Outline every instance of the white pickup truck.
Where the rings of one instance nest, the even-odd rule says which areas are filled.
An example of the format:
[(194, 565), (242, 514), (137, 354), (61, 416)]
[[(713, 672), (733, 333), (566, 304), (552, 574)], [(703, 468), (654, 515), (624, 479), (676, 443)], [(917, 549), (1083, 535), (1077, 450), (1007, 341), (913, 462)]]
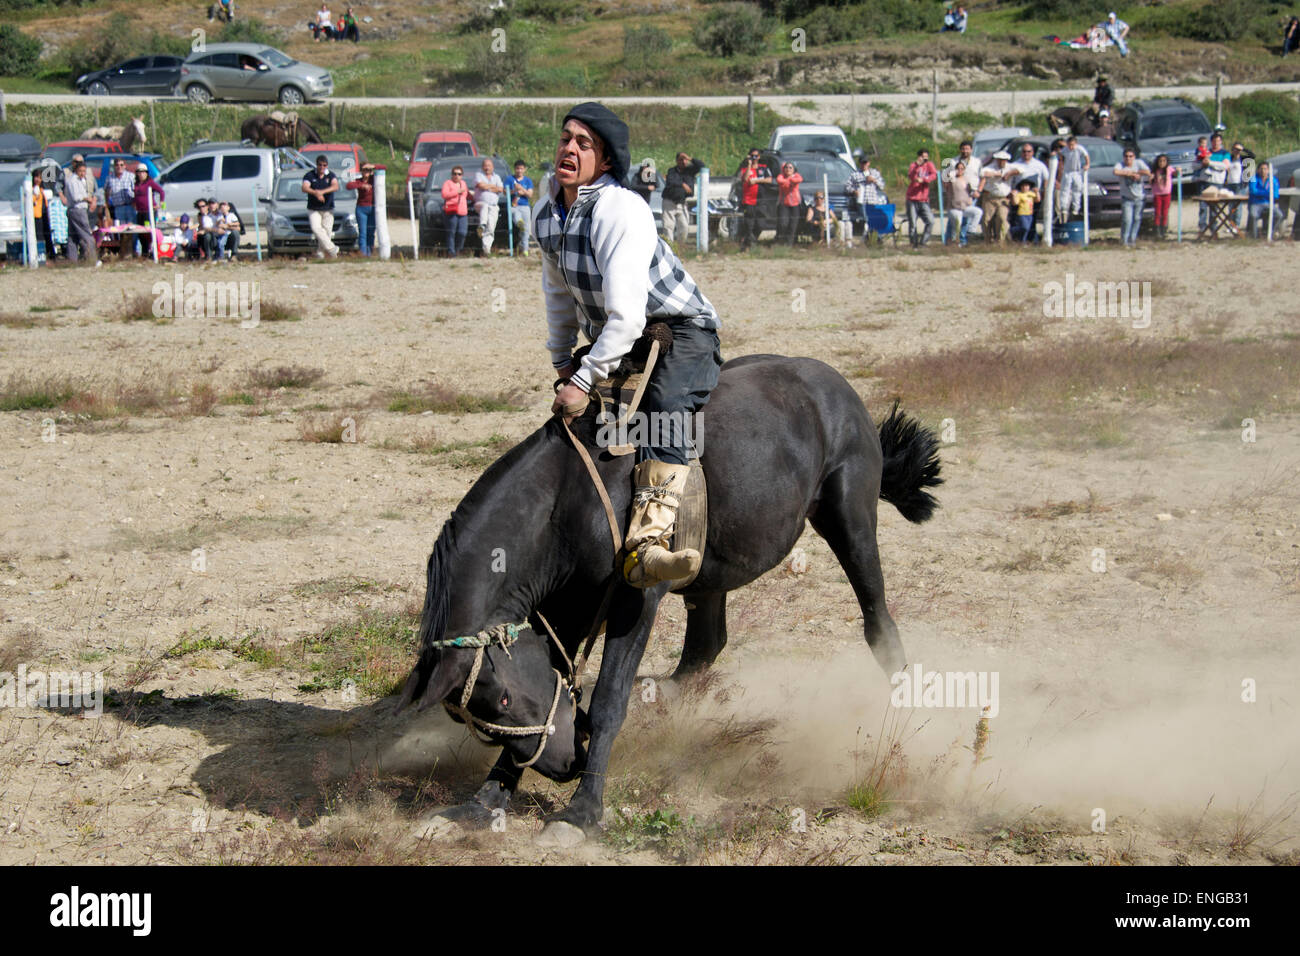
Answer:
[(840, 127), (831, 125), (787, 125), (777, 127), (771, 135), (767, 149), (772, 152), (832, 152), (856, 168), (848, 138)]

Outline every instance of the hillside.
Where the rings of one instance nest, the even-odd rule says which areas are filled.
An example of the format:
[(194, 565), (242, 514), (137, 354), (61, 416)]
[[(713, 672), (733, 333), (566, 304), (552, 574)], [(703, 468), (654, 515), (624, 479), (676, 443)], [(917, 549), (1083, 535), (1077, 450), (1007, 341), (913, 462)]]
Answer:
[[(754, 50), (723, 57), (704, 52), (692, 40), (692, 30), (701, 19), (725, 10), (699, 0), (649, 0), (599, 3), (586, 0), (512, 0), (508, 9), (485, 17), (483, 3), (461, 1), (391, 0), (354, 6), (363, 30), (362, 44), (313, 42), (306, 25), (313, 3), (237, 4), (237, 26), (246, 27), (242, 14), (251, 12), (287, 53), (333, 69), (339, 95), (450, 95), (508, 91), (539, 95), (609, 95), (624, 92), (704, 93), (757, 91), (799, 93), (876, 92), (929, 89), (936, 75), (945, 90), (1084, 85), (1103, 68), (1118, 86), (1213, 81), (1219, 74), (1234, 82), (1300, 81), (1300, 58), (1280, 58), (1280, 24), (1287, 7), (1262, 0), (1179, 0), (1121, 9), (1133, 28), (1131, 57), (1057, 48), (1046, 37), (1079, 35), (1093, 19), (1090, 2), (972, 3), (969, 32), (960, 36), (921, 29), (854, 32), (851, 17), (876, 9), (865, 5), (765, 20), (758, 29)], [(38, 76), (4, 79), (6, 90), (67, 90), (72, 67), (91, 50), (131, 55), (165, 38), (183, 45), (194, 29), (209, 30), (209, 39), (219, 39), (219, 25), (208, 23), (201, 3), (166, 0), (143, 5), (122, 0), (107, 0), (82, 6), (40, 6), (8, 15), (24, 32), (46, 43)], [(878, 0), (883, 9), (903, 8), (938, 27), (943, 5), (919, 0)], [(489, 30), (498, 25), (506, 31), (507, 53), (491, 51)], [(767, 1), (786, 10), (812, 6), (799, 0)], [(1239, 32), (1244, 35), (1218, 43), (1206, 38)], [(106, 38), (124, 36), (116, 48), (103, 47)], [(1066, 10), (1046, 17), (1036, 10)], [(854, 39), (833, 42), (847, 31)]]

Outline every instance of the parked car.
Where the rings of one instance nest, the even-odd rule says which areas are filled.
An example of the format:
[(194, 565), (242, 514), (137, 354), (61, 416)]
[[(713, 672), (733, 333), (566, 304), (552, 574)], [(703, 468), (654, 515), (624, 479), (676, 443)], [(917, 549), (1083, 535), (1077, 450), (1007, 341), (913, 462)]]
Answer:
[(230, 199), (245, 208), (255, 194), (259, 200), (273, 195), (277, 175), (282, 168), (299, 170), (299, 177), (313, 166), (301, 153), (289, 147), (270, 148), (219, 144), (203, 144), (198, 151), (186, 154), (161, 171), (158, 181), (165, 191), (167, 206), (174, 211), (188, 211), (199, 198)]
[[(768, 168), (774, 179), (785, 162), (791, 162), (804, 180), (800, 188), (804, 209), (811, 204), (816, 190), (821, 189), (824, 175), (827, 185), (827, 197), (831, 210), (841, 219), (846, 215), (848, 204), (846, 184), (855, 167), (835, 153), (825, 152), (786, 152), (780, 153), (764, 152), (760, 162)], [(758, 204), (759, 208), (759, 231), (776, 230), (778, 225), (777, 210), (780, 189), (774, 184), (759, 186)], [(741, 211), (741, 188), (738, 176), (732, 184), (729, 200), (737, 211)]]
[(42, 153), (42, 147), (38, 140), (28, 134), (0, 133), (0, 161), (9, 162), (30, 162), (40, 157)]
[(981, 162), (1004, 144), (1017, 137), (1027, 137), (1032, 135), (1032, 130), (1025, 127), (993, 127), (977, 131), (972, 140), (972, 152), (973, 156), (980, 158)]
[(270, 102), (277, 101), (285, 105), (296, 105), (333, 95), (332, 75), (322, 67), (297, 61), (277, 49), (254, 43), (213, 43), (190, 55), (182, 64), (176, 91), (199, 104), (218, 99)]
[(126, 171), (133, 174), (139, 165), (144, 165), (152, 178), (157, 179), (161, 172), (162, 154), (92, 153), (86, 153), (83, 158), (99, 183), (104, 183), (111, 174), (111, 165), (115, 160), (123, 160)]
[[(479, 222), (472, 195), (475, 174), (480, 160), (473, 163), (466, 162), (463, 157), (451, 156), (434, 160), (429, 169), (418, 206), (420, 248), (447, 248), (447, 226), (441, 193), (442, 184), (450, 178), (451, 170), (458, 165), (464, 169), (466, 182), (470, 189), (466, 242), (467, 252), (476, 248), (473, 243)], [(494, 239), (494, 248), (508, 249), (509, 228), (506, 196), (501, 194), (498, 205), (498, 219)], [(498, 175), (506, 168), (504, 159), (493, 155), (494, 168)]]
[[(318, 243), (310, 228), (306, 194), (302, 192), (303, 174), (307, 171), (290, 168), (282, 170), (277, 177), (272, 197), (263, 199), (268, 235), (268, 247), (271, 254), (293, 254), (314, 251)], [(356, 248), (359, 235), (356, 214), (356, 191), (341, 189), (334, 194), (334, 213), (333, 240), (342, 252)]]
[(437, 130), (418, 132), (413, 143), (408, 170), (407, 182), (418, 196), (427, 181), (430, 166), (435, 160), (452, 157), (475, 157), (480, 155), (474, 136), (467, 131), (455, 130)]
[(363, 147), (356, 143), (325, 143), (304, 145), (301, 151), (312, 161), (318, 154), (325, 154), (329, 159), (330, 167), (344, 182), (360, 177), (360, 167), (368, 161)]
[(855, 160), (847, 137), (839, 126), (827, 125), (786, 125), (777, 127), (771, 135), (767, 149), (773, 153), (803, 153), (826, 152), (835, 154), (851, 166)]
[(112, 140), (95, 140), (73, 140), (54, 142), (45, 146), (41, 152), (41, 157), (52, 159), (62, 166), (66, 166), (75, 154), (86, 155), (96, 153), (123, 153), (120, 143)]
[[(1124, 147), (1114, 141), (1096, 137), (1080, 136), (1077, 142), (1088, 152), (1090, 163), (1088, 178), (1088, 209), (1090, 226), (1103, 227), (1118, 227), (1122, 221), (1121, 178), (1114, 173), (1114, 166), (1122, 161)], [(1036, 158), (1046, 165), (1049, 160), (1051, 144), (1060, 136), (1016, 137), (999, 147), (1014, 157), (1019, 157), (1021, 144), (1028, 142), (1034, 146)], [(1153, 201), (1148, 187), (1143, 212), (1144, 216), (1153, 215)]]
[[(0, 251), (6, 251), (7, 256), (10, 243), (23, 243), (23, 228), (22, 184), (30, 175), (30, 163), (24, 162), (0, 161)], [(13, 249), (14, 257), (18, 255), (17, 249)]]
[(180, 79), (183, 58), (171, 55), (152, 55), (136, 57), (107, 68), (85, 74), (77, 78), (75, 85), (78, 92), (85, 95), (104, 96), (117, 94), (170, 96)]
[(1200, 109), (1184, 98), (1142, 101), (1129, 104), (1120, 110), (1116, 123), (1116, 139), (1121, 145), (1135, 148), (1138, 155), (1150, 165), (1161, 152), (1168, 155), (1172, 166), (1186, 176), (1194, 175), (1200, 168), (1195, 157), (1197, 141), (1202, 136), (1211, 137), (1213, 129)]

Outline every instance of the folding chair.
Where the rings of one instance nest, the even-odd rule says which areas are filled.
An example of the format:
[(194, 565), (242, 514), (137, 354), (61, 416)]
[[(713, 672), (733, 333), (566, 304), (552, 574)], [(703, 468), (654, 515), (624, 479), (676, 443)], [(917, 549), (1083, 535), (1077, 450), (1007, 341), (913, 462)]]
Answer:
[(895, 246), (898, 241), (898, 231), (895, 225), (896, 206), (892, 203), (880, 206), (865, 206), (867, 231), (876, 233), (881, 242), (885, 236), (892, 235)]

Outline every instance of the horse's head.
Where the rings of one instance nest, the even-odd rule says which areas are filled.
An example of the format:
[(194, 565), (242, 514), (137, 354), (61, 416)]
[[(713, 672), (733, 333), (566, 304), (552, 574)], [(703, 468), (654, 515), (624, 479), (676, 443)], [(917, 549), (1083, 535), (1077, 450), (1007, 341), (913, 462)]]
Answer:
[(553, 665), (549, 640), (526, 625), (502, 625), (475, 636), (440, 640), (425, 648), (406, 685), (399, 707), (419, 698), (421, 710), (431, 703), (444, 703), (454, 720), (471, 724), (476, 734), (504, 747), (518, 767), (529, 767), (549, 778), (564, 782), (576, 776), (585, 764), (586, 717), (579, 710), (567, 677)]

